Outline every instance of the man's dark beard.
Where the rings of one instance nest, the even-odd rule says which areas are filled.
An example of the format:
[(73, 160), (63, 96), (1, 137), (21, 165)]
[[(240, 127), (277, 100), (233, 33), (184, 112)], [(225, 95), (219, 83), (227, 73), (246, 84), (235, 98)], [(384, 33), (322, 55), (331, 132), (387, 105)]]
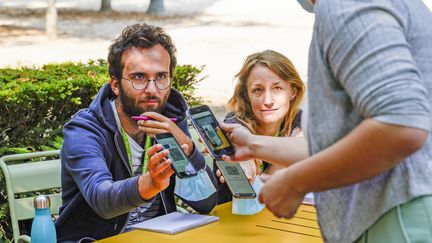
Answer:
[(121, 103), (122, 104), (124, 113), (128, 115), (129, 117), (132, 116), (139, 115), (145, 112), (150, 111), (161, 113), (165, 108), (169, 94), (168, 92), (165, 98), (164, 96), (164, 100), (161, 100), (159, 97), (151, 96), (146, 97), (146, 100), (150, 99), (154, 99), (158, 101), (160, 105), (154, 109), (141, 109), (137, 107), (135, 107), (135, 103), (133, 99), (125, 92), (123, 90), (120, 86), (119, 89), (119, 96)]

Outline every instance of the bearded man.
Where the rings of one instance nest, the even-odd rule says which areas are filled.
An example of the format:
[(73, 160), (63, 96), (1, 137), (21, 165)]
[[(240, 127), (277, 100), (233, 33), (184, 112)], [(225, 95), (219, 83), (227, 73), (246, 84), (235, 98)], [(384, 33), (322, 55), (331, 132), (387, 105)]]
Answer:
[[(145, 24), (135, 24), (125, 28), (120, 36), (110, 46), (108, 58), (110, 82), (102, 87), (89, 107), (78, 112), (63, 128), (64, 140), (61, 151), (62, 175), (62, 205), (56, 225), (58, 242), (73, 242), (105, 238), (131, 229), (133, 224), (168, 213), (176, 211), (174, 193), (199, 213), (208, 213), (216, 206), (217, 198), (215, 187), (216, 180), (205, 163), (204, 157), (195, 147), (189, 133), (185, 113), (187, 105), (181, 94), (170, 86), (176, 63), (176, 49), (170, 37), (161, 28)], [(172, 161), (166, 157), (170, 153), (159, 144), (154, 144), (153, 136), (160, 133), (171, 133), (180, 145), (199, 175), (184, 179), (176, 177), (171, 165)], [(135, 121), (130, 117), (139, 115), (148, 116), (148, 120)]]

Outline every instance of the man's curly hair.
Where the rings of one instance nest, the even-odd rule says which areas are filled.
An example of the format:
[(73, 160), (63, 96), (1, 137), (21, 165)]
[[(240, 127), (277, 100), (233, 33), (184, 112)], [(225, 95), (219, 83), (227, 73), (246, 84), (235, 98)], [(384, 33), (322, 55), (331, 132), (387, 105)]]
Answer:
[(158, 44), (164, 47), (170, 56), (170, 76), (172, 76), (177, 63), (176, 54), (176, 49), (170, 36), (166, 34), (162, 28), (143, 23), (141, 24), (134, 24), (125, 28), (120, 36), (114, 40), (109, 49), (108, 61), (109, 65), (109, 75), (119, 80), (122, 76), (123, 66), (121, 62), (122, 54), (127, 50), (133, 47), (142, 48), (150, 48)]

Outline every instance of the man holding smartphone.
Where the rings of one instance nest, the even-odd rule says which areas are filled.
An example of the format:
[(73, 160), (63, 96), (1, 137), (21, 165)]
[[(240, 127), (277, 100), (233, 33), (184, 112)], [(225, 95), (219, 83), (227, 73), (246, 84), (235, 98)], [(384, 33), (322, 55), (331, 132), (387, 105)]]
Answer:
[[(59, 242), (76, 241), (86, 237), (94, 239), (102, 239), (129, 230), (132, 224), (175, 211), (174, 193), (199, 213), (209, 213), (217, 203), (217, 197), (215, 187), (216, 181), (206, 164), (203, 156), (195, 147), (190, 137), (185, 116), (187, 105), (180, 93), (170, 87), (172, 75), (176, 64), (175, 47), (171, 39), (161, 28), (144, 24), (136, 24), (125, 28), (120, 36), (111, 45), (108, 58), (109, 66), (110, 82), (102, 87), (89, 108), (80, 111), (63, 127), (64, 141), (61, 151), (62, 171), (62, 196), (63, 202), (56, 225)], [(170, 132), (183, 150), (193, 166), (199, 172), (196, 176), (183, 179), (176, 177), (171, 166), (174, 162), (167, 158), (169, 152), (159, 144), (154, 145), (153, 135)], [(136, 121), (131, 116), (144, 116), (148, 119)]]

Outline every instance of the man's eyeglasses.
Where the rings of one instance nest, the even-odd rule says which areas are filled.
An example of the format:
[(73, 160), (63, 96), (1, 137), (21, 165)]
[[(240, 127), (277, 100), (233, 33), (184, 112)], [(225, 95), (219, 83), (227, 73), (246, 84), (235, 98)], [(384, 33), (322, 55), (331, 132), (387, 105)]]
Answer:
[(139, 91), (146, 89), (150, 81), (154, 81), (157, 88), (161, 90), (167, 89), (170, 85), (171, 79), (168, 73), (160, 73), (153, 79), (149, 79), (143, 74), (135, 74), (133, 77), (129, 78), (122, 77), (122, 79), (129, 81), (136, 90), (141, 90)]

